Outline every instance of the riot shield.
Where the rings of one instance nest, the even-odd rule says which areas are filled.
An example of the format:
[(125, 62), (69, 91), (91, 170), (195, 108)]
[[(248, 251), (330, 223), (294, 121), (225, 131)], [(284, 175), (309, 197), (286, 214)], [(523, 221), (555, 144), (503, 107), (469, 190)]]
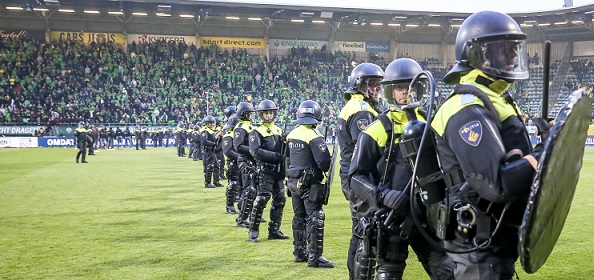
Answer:
[(579, 90), (572, 93), (559, 112), (551, 129), (549, 138), (545, 144), (543, 153), (539, 161), (531, 189), (528, 203), (519, 232), (519, 256), (523, 269), (528, 273), (534, 273), (544, 264), (554, 247), (560, 235), (567, 217), (572, 202), (582, 165), (588, 126), (591, 118), (592, 101), (585, 91)]

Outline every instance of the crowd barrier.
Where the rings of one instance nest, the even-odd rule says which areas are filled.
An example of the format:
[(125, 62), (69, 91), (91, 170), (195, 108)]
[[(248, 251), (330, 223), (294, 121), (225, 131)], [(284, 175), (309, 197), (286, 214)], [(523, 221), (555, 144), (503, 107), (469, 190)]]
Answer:
[[(0, 148), (25, 148), (48, 147), (75, 147), (74, 143), (74, 139), (66, 137), (0, 137)], [(585, 146), (594, 146), (594, 136), (588, 136), (585, 142)], [(163, 139), (163, 146), (165, 145), (165, 141), (168, 141), (168, 146), (175, 146), (175, 138), (170, 138), (167, 140)], [(145, 143), (147, 147), (152, 147), (154, 144), (151, 138), (147, 136), (146, 143)], [(540, 140), (535, 136), (530, 136), (532, 144), (535, 144)], [(326, 142), (328, 145), (332, 145), (332, 137), (327, 137)], [(114, 147), (125, 146), (125, 140), (120, 145), (114, 141)], [(132, 139), (132, 146), (136, 146), (136, 139)]]

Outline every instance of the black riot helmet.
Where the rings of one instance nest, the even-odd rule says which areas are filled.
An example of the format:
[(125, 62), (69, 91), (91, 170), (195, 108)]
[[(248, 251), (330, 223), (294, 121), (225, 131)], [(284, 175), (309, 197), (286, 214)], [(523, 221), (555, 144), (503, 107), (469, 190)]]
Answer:
[(459, 83), (461, 72), (477, 69), (491, 77), (509, 80), (525, 79), (529, 78), (528, 67), (528, 55), (526, 45), (527, 34), (523, 33), (516, 21), (507, 14), (491, 11), (482, 11), (469, 16), (460, 27), (457, 34), (455, 47), (456, 55), (456, 64), (444, 77), (444, 82), (450, 84)]
[[(273, 122), (276, 117), (277, 111), (278, 109), (273, 101), (266, 99), (258, 103), (257, 110), (260, 118), (263, 123), (268, 123)], [(272, 113), (273, 117), (269, 119), (264, 118), (264, 113)]]
[(214, 117), (210, 115), (205, 116), (202, 122), (207, 126), (212, 128), (212, 127), (215, 123), (216, 121)]
[(354, 68), (351, 73), (349, 77), (349, 89), (345, 93), (343, 97), (347, 102), (350, 98), (350, 95), (354, 93), (361, 93), (367, 97), (367, 91), (370, 81), (374, 82), (378, 82), (382, 79), (384, 75), (384, 71), (377, 65), (372, 63), (361, 63)]
[(234, 115), (229, 116), (229, 118), (226, 125), (222, 128), (225, 130), (231, 129), (235, 127), (237, 124), (239, 120), (239, 116), (236, 114), (232, 114)]
[(322, 117), (322, 110), (320, 106), (316, 101), (308, 100), (303, 102), (299, 105), (297, 115), (298, 113), (298, 119), (295, 121), (299, 124), (304, 125), (308, 125), (317, 124), (321, 121)]
[[(418, 73), (422, 72), (422, 68), (415, 60), (408, 58), (400, 58), (391, 62), (386, 68), (384, 77), (381, 82), (384, 98), (389, 105), (402, 105), (411, 103), (409, 99), (404, 100), (402, 99), (408, 97), (409, 84)], [(403, 91), (407, 93), (404, 96), (400, 95)], [(397, 97), (393, 97), (396, 93)]]
[(255, 110), (252, 104), (248, 102), (241, 102), (237, 105), (236, 109), (236, 113), (239, 117), (242, 120), (246, 120), (251, 121), (252, 115), (252, 113), (256, 111)]
[(216, 125), (222, 125), (222, 119), (220, 117), (216, 116), (217, 117), (214, 117)]
[(232, 115), (236, 113), (236, 106), (229, 106), (225, 109), (224, 114), (226, 118), (230, 118)]

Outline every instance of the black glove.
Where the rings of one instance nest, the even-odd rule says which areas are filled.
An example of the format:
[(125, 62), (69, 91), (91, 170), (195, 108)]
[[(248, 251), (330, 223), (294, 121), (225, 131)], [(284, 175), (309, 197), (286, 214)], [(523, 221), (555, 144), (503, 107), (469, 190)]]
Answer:
[(550, 129), (551, 126), (548, 120), (543, 118), (534, 118), (533, 121), (535, 125), (537, 128), (538, 134), (541, 138), (541, 142), (545, 142), (549, 137)]
[(405, 212), (408, 207), (408, 194), (404, 192), (396, 190), (388, 189), (384, 189), (380, 194), (380, 203), (385, 206), (395, 210), (402, 211), (403, 209)]

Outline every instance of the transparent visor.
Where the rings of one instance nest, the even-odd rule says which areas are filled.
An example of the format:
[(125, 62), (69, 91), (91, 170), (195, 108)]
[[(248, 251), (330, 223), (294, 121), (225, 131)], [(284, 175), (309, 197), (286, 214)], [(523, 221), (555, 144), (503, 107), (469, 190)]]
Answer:
[(260, 118), (262, 122), (273, 122), (276, 117), (277, 113), (277, 110), (264, 110), (262, 111), (258, 111), (259, 117)]
[(416, 103), (414, 102), (422, 101), (426, 93), (428, 85), (425, 83), (420, 82), (416, 83), (411, 87), (410, 82), (400, 82), (402, 83), (382, 84), (383, 99), (391, 106), (396, 106), (399, 108), (390, 108), (393, 109), (399, 109), (400, 106)]
[(377, 103), (378, 102), (381, 95), (381, 87), (382, 89), (380, 82), (382, 78), (370, 78), (365, 80), (365, 82), (361, 84), (360, 91), (367, 97), (373, 100)]
[(528, 79), (528, 57), (526, 40), (517, 40), (503, 39), (495, 41), (485, 42), (476, 41), (471, 43), (468, 55), (471, 66), (495, 77), (507, 79)]
[(246, 119), (251, 121), (252, 119), (253, 121), (254, 112), (252, 111), (248, 111), (250, 112), (244, 112), (242, 116)]
[(315, 114), (315, 109), (313, 108), (299, 108), (298, 115), (300, 117), (311, 117), (319, 121), (320, 119), (320, 117)]

